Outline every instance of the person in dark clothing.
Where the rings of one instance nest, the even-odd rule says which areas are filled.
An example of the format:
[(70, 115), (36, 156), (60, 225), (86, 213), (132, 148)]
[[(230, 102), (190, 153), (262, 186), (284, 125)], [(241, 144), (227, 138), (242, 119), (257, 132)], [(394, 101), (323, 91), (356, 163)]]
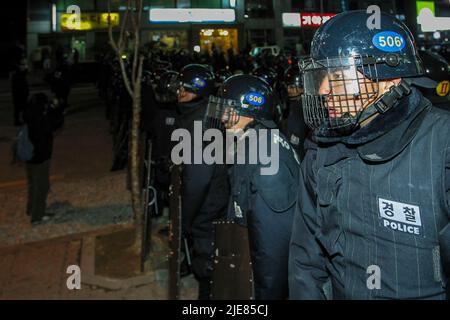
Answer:
[(28, 183), (28, 196), (27, 213), (31, 218), (31, 223), (35, 224), (45, 219), (46, 215), (45, 211), (46, 207), (46, 201), (50, 186), (49, 181), (50, 161), (53, 149), (53, 132), (63, 125), (63, 116), (56, 100), (51, 102), (45, 93), (37, 93), (31, 97), (30, 101), (24, 113), (24, 118), (25, 122), (28, 127), (29, 138), (33, 146), (33, 157), (26, 163), (26, 167)]
[[(192, 270), (199, 283), (199, 300), (207, 300), (210, 296), (210, 284), (213, 261), (214, 221), (223, 218), (226, 214), (229, 190), (227, 175), (227, 169), (225, 165), (215, 164), (210, 165), (203, 163), (195, 165), (192, 157), (191, 164), (183, 164), (182, 185), (182, 232), (185, 237), (192, 239), (193, 247)], [(207, 65), (190, 64), (184, 67), (180, 72), (180, 86), (178, 98), (178, 107), (180, 115), (177, 121), (177, 127), (187, 130), (190, 134), (194, 146), (194, 131), (196, 127), (202, 128), (202, 123), (208, 102), (208, 98), (214, 89), (215, 76)]]
[(29, 93), (29, 88), (27, 78), (27, 70), (26, 61), (22, 60), (16, 67), (11, 74), (11, 88), (13, 101), (14, 111), (14, 126), (21, 126), (23, 118), (22, 120), (24, 110), (25, 110), (28, 99)]
[(71, 69), (68, 62), (66, 57), (62, 56), (57, 63), (57, 65), (50, 77), (50, 82), (51, 90), (54, 95), (58, 100), (63, 111), (68, 108), (68, 99), (70, 92), (72, 82), (72, 78)]
[(366, 24), (369, 16), (364, 9), (339, 14), (319, 28), (313, 38), (311, 46), (311, 58), (302, 62), (300, 67), (304, 77), (303, 105), (306, 123), (313, 129), (312, 140), (306, 142), (306, 155), (301, 167), (298, 203), (291, 240), (289, 271), (290, 299), (445, 299), (450, 269), (450, 125), (450, 114), (433, 106), (415, 87), (431, 85), (425, 76), (412, 35), (404, 24), (391, 15), (380, 12), (380, 29), (369, 29)]
[[(276, 100), (269, 84), (262, 79), (251, 75), (238, 75), (228, 78), (220, 88), (216, 97), (211, 97), (205, 119), (209, 127), (219, 129), (224, 125), (228, 134), (237, 135), (238, 143), (230, 145), (228, 150), (236, 160), (229, 170), (231, 189), (227, 218), (248, 229), (249, 244), (242, 244), (250, 247), (251, 265), (253, 272), (253, 290), (255, 299), (286, 299), (288, 295), (288, 252), (298, 184), (299, 161), (295, 151), (287, 141), (283, 134), (279, 133), (273, 118), (273, 110)], [(269, 166), (260, 159), (265, 146), (271, 160)], [(255, 153), (261, 156), (252, 162)], [(245, 143), (244, 149), (238, 145)], [(245, 160), (238, 161), (243, 155)], [(275, 163), (279, 163), (274, 171)], [(229, 286), (237, 286), (233, 282)]]
[(271, 67), (266, 67), (258, 67), (253, 70), (251, 74), (263, 80), (270, 85), (274, 93), (274, 97), (275, 101), (274, 103), (275, 107), (273, 108), (274, 116), (274, 120), (277, 126), (278, 127), (282, 127), (283, 116), (284, 112), (282, 109), (282, 105), (280, 97), (278, 94), (278, 85), (279, 87), (277, 71)]
[(157, 190), (158, 202), (158, 211), (157, 216), (162, 215), (163, 204), (169, 205), (167, 201), (170, 182), (170, 157), (173, 144), (171, 140), (172, 133), (176, 128), (176, 119), (178, 115), (177, 108), (178, 89), (179, 85), (178, 73), (170, 70), (163, 73), (156, 82), (155, 88), (147, 82), (143, 84), (142, 97), (142, 123), (148, 140), (150, 139), (152, 143), (152, 165), (155, 173), (153, 179), (154, 186)]
[(450, 84), (450, 71), (448, 62), (440, 55), (431, 51), (419, 51), (419, 54), (422, 59), (426, 76), (435, 81), (435, 85), (430, 88), (420, 88), (421, 92), (426, 98), (432, 102), (433, 106), (449, 111), (450, 111), (450, 102), (449, 98)]
[(303, 109), (300, 97), (303, 92), (303, 82), (298, 65), (292, 65), (285, 71), (283, 82), (287, 97), (286, 101), (288, 113), (285, 133), (294, 148), (302, 161), (304, 154), (304, 148), (303, 146), (308, 132), (308, 128), (304, 122)]

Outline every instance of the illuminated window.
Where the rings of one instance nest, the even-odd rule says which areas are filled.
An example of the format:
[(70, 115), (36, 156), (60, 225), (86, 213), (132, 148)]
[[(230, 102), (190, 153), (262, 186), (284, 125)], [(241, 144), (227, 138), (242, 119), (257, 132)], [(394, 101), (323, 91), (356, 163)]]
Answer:
[(230, 49), (232, 49), (236, 55), (238, 52), (238, 33), (237, 29), (231, 28), (229, 29), (201, 29), (199, 33), (200, 46), (201, 52), (207, 52), (211, 54), (214, 50), (225, 53)]

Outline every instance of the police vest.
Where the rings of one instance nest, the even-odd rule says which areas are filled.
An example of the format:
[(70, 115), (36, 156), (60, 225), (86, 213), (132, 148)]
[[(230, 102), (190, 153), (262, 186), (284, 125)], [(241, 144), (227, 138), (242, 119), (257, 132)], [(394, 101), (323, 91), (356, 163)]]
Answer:
[[(349, 148), (341, 143), (328, 148), (318, 147), (316, 179), (319, 233), (315, 236), (327, 253), (327, 268), (332, 273), (333, 295), (339, 299), (377, 299), (416, 298), (445, 299), (445, 279), (440, 251), (439, 234), (449, 222), (449, 212), (444, 185), (446, 151), (450, 145), (450, 113), (434, 108), (425, 108), (412, 125), (417, 125), (417, 130), (404, 145), (388, 146), (389, 154), (381, 154), (369, 144), (356, 148)], [(331, 148), (336, 148), (341, 157), (332, 160), (326, 157)], [(396, 134), (399, 141), (404, 131), (393, 129), (388, 134)], [(377, 141), (378, 146), (383, 144), (382, 135)]]

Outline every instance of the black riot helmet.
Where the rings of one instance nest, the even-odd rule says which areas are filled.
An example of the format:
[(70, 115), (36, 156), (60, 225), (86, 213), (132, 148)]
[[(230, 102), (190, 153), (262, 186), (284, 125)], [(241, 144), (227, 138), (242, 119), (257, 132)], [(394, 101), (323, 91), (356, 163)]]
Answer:
[(251, 74), (264, 80), (265, 81), (273, 88), (275, 87), (278, 76), (277, 72), (272, 68), (264, 67), (258, 67), (253, 70)]
[(297, 97), (302, 93), (303, 87), (303, 78), (299, 68), (297, 64), (288, 67), (285, 72), (283, 76), (283, 84), (287, 94), (292, 97), (291, 94), (296, 96)]
[(444, 104), (448, 104), (448, 100), (445, 98), (448, 94), (450, 90), (450, 67), (447, 61), (442, 56), (437, 53), (428, 50), (426, 51), (419, 51), (419, 54), (423, 62), (424, 71), (426, 76), (435, 82), (434, 87), (430, 88), (424, 88), (421, 90), (425, 97), (427, 97), (433, 104), (437, 105)]
[(224, 124), (228, 128), (238, 123), (240, 115), (252, 118), (258, 121), (269, 121), (273, 120), (274, 96), (272, 88), (263, 80), (255, 76), (249, 75), (236, 75), (227, 79), (218, 90), (217, 96), (210, 96), (205, 118), (205, 126), (209, 128), (217, 128), (222, 129)]
[(298, 65), (290, 65), (286, 70), (283, 77), (284, 84), (287, 86), (290, 85), (294, 85), (298, 87), (303, 87), (303, 79), (301, 74)]
[(426, 76), (431, 79), (437, 82), (445, 81), (446, 80), (450, 80), (450, 67), (446, 59), (437, 53), (429, 50), (424, 51), (419, 51), (419, 54), (423, 62), (424, 71)]
[(221, 69), (217, 71), (215, 75), (215, 83), (216, 87), (218, 87), (227, 79), (233, 75), (231, 71), (228, 69)]
[(214, 74), (208, 66), (199, 64), (189, 64), (182, 68), (180, 72), (180, 84), (185, 90), (198, 95), (205, 97), (209, 95), (213, 92), (214, 88), (215, 77)]
[[(423, 75), (423, 69), (412, 34), (404, 24), (391, 15), (380, 12), (380, 28), (368, 28), (368, 21), (370, 15), (364, 10), (342, 12), (330, 19), (316, 31), (311, 44), (311, 57), (299, 63), (304, 79), (304, 88), (305, 92), (302, 97), (306, 123), (320, 135), (339, 135), (348, 134), (356, 130), (363, 121), (377, 113), (384, 113), (396, 104), (399, 99), (410, 92), (409, 84), (428, 85), (424, 78), (418, 78)], [(378, 92), (378, 81), (402, 78), (400, 84), (392, 86), (389, 91), (380, 96)]]
[(168, 71), (168, 69), (162, 68), (155, 68), (157, 69), (153, 69), (151, 73), (151, 81), (153, 85), (155, 85), (159, 83), (162, 74), (163, 74)]
[(172, 71), (166, 71), (160, 75), (159, 79), (156, 84), (155, 91), (154, 89), (155, 94), (155, 98), (158, 102), (163, 103), (174, 103), (177, 101), (179, 85), (180, 82), (179, 77), (179, 73)]

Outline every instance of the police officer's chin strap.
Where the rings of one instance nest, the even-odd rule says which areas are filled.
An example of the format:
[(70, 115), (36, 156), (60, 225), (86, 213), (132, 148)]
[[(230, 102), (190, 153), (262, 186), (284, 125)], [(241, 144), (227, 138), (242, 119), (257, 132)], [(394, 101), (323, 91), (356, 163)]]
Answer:
[(411, 91), (411, 82), (407, 79), (403, 79), (400, 83), (389, 88), (389, 91), (382, 95), (382, 96), (379, 100), (363, 110), (360, 117), (358, 122), (361, 123), (376, 114), (376, 113), (383, 114), (385, 113), (398, 103), (399, 100), (408, 95)]

